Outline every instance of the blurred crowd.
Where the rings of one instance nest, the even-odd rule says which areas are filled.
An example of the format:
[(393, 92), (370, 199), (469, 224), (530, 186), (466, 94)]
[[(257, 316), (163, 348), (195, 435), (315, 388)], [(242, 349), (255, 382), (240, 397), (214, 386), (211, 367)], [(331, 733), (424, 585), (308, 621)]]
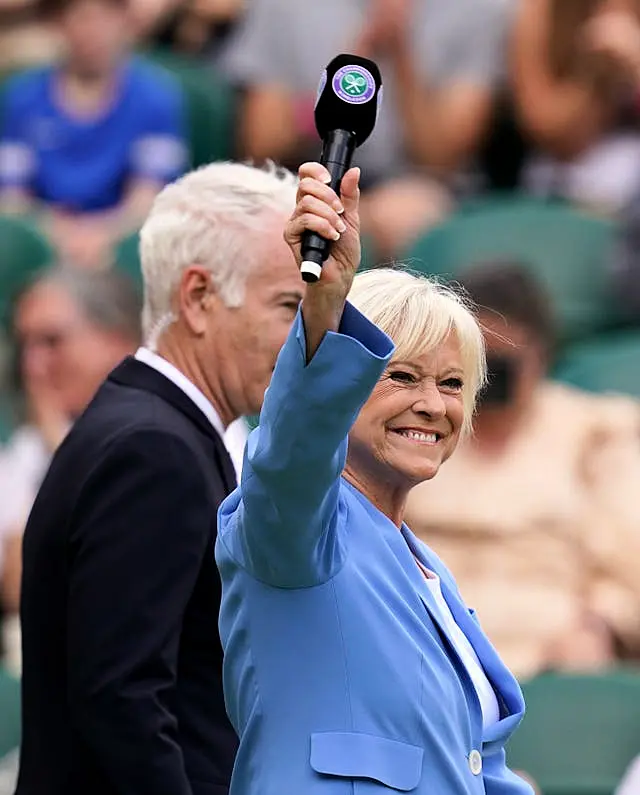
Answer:
[[(634, 341), (622, 368), (640, 369), (640, 171), (640, 2), (634, 0), (118, 0), (0, 0), (0, 302), (4, 332), (2, 398), (8, 418), (0, 454), (0, 595), (4, 619), (3, 650), (6, 667), (20, 674), (18, 611), (22, 528), (50, 457), (109, 369), (139, 344), (139, 285), (134, 237), (159, 188), (185, 171), (215, 157), (276, 161), (291, 168), (319, 155), (313, 112), (318, 79), (323, 67), (339, 52), (357, 53), (378, 61), (384, 78), (384, 103), (374, 135), (355, 155), (363, 170), (363, 226), (368, 266), (406, 260), (419, 241), (492, 199), (567, 208), (612, 231), (597, 264), (625, 317), (624, 334)], [(478, 305), (486, 337), (491, 382), (479, 406), (475, 432), (434, 480), (414, 490), (409, 526), (443, 557), (507, 664), (524, 680), (548, 671), (600, 671), (640, 660), (640, 379), (626, 378), (623, 388), (605, 367), (601, 389), (588, 391), (554, 378), (566, 339), (553, 294), (525, 256), (511, 251), (507, 226), (492, 236), (492, 257), (468, 257), (455, 277)], [(571, 266), (568, 295), (590, 277), (586, 263)], [(550, 266), (560, 281), (569, 264), (559, 257)], [(537, 244), (554, 243), (543, 227)], [(32, 242), (12, 255), (21, 235)], [(410, 266), (429, 270), (430, 263), (409, 259)]]

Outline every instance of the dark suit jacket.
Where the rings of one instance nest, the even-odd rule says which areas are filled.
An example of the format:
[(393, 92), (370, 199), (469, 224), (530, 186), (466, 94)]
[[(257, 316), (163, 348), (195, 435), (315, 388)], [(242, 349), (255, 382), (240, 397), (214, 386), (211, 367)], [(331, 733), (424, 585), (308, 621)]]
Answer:
[(21, 615), (23, 635), (23, 733), (18, 795), (226, 795), (238, 741), (226, 717), (221, 680), (221, 650), (218, 632), (220, 582), (214, 558), (217, 506), (236, 485), (232, 463), (222, 442), (206, 417), (176, 385), (145, 364), (130, 357), (112, 372), (56, 454), (36, 500), (25, 533)]

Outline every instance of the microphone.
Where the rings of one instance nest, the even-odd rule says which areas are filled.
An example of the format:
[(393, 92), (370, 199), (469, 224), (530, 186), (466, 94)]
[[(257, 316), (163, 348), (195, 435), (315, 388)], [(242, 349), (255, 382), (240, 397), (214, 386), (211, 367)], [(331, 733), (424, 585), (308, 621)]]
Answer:
[[(331, 176), (330, 186), (339, 196), (342, 178), (350, 167), (355, 149), (367, 140), (374, 128), (383, 96), (381, 75), (376, 63), (356, 55), (342, 54), (334, 58), (325, 69), (320, 80), (315, 108), (315, 125), (323, 144), (320, 162), (328, 171)], [(331, 242), (313, 232), (308, 231), (303, 234), (301, 249), (302, 259), (301, 272), (304, 282), (315, 283), (320, 277), (323, 265), (329, 254)]]

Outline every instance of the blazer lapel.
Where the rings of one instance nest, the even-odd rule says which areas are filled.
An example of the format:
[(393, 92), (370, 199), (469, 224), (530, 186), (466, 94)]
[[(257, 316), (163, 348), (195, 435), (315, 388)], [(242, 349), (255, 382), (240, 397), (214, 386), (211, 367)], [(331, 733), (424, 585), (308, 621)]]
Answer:
[(466, 667), (450, 637), (449, 632), (435, 599), (417, 562), (416, 557), (425, 568), (434, 570), (421, 552), (415, 538), (404, 524), (400, 531), (388, 519), (385, 525), (385, 534), (386, 540), (410, 580), (424, 607), (423, 620), (428, 631), (432, 632), (432, 627), (435, 627), (444, 650), (461, 679), (464, 681), (466, 690), (474, 706), (474, 717), (480, 728), (482, 721), (481, 705), (475, 687)]
[(222, 439), (207, 417), (190, 398), (183, 391), (164, 375), (146, 364), (130, 356), (114, 369), (108, 378), (115, 383), (153, 393), (170, 404), (176, 409), (187, 416), (199, 429), (213, 441), (216, 460), (217, 465), (225, 486), (230, 494), (237, 486), (235, 471), (232, 462)]
[(499, 702), (501, 718), (497, 723), (485, 730), (483, 739), (486, 745), (503, 740), (520, 722), (524, 709), (524, 700), (518, 683), (502, 662), (498, 654), (481, 628), (474, 614), (467, 608), (459, 595), (449, 583), (449, 578), (437, 561), (430, 560), (425, 546), (418, 541), (408, 528), (403, 527), (403, 534), (412, 552), (425, 567), (439, 575), (443, 595), (456, 622), (473, 647), (487, 676), (493, 687)]

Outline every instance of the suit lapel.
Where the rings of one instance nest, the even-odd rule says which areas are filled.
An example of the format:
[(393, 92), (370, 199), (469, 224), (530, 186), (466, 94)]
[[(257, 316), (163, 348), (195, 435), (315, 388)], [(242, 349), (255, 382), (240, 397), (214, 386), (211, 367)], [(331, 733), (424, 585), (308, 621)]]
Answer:
[(132, 357), (127, 357), (120, 365), (115, 368), (109, 376), (109, 380), (121, 385), (131, 387), (152, 393), (164, 400), (186, 416), (213, 442), (217, 466), (223, 480), (225, 487), (230, 494), (237, 486), (235, 471), (231, 460), (223, 441), (209, 420), (188, 395), (164, 375), (146, 364)]

